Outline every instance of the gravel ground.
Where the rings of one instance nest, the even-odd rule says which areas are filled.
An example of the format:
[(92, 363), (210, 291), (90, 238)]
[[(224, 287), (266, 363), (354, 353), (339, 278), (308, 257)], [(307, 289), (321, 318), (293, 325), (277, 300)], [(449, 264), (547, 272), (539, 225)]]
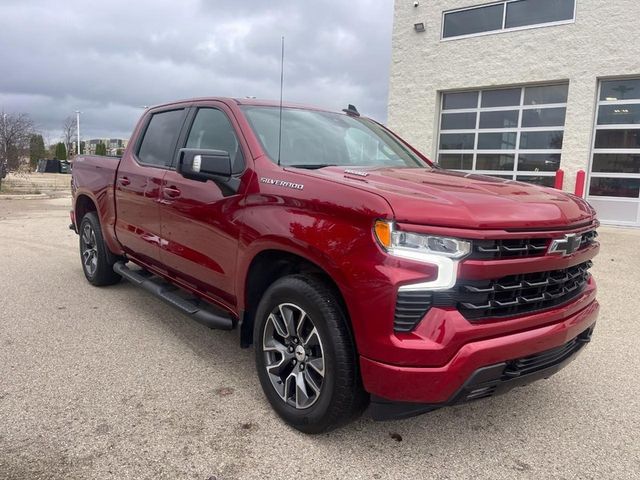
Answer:
[(0, 479), (150, 478), (239, 479), (260, 478), (303, 479), (540, 478), (640, 478), (640, 414), (638, 376), (640, 369), (640, 324), (636, 315), (640, 308), (637, 286), (640, 282), (640, 231), (601, 227), (602, 252), (593, 269), (600, 285), (601, 316), (592, 341), (577, 361), (549, 380), (518, 389), (505, 396), (442, 410), (408, 420), (378, 423), (364, 417), (338, 431), (319, 436), (305, 436), (283, 425), (267, 405), (254, 372), (252, 351), (238, 349), (235, 332), (210, 331), (128, 283), (101, 289), (90, 286), (83, 277), (77, 251), (77, 236), (67, 229), (69, 198), (42, 200), (0, 200)]

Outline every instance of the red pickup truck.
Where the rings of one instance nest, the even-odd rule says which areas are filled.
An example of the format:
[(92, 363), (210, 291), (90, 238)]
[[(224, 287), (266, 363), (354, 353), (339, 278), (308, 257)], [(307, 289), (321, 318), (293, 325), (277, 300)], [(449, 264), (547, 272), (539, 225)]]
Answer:
[(595, 211), (581, 198), (555, 190), (523, 183), (441, 169), (384, 126), (361, 116), (352, 105), (341, 114), (314, 108), (243, 99), (205, 98), (171, 103), (148, 109), (140, 119), (122, 158), (80, 156), (73, 165), (71, 226), (79, 235), (81, 261), (87, 281), (97, 286), (114, 284), (124, 277), (212, 328), (238, 329), (241, 347), (254, 346), (257, 373), (267, 399), (283, 420), (303, 432), (316, 433), (341, 425), (367, 408), (376, 420), (407, 417), (447, 405), (488, 397), (555, 373), (573, 359), (590, 339), (597, 318), (596, 284), (588, 271), (598, 250)]

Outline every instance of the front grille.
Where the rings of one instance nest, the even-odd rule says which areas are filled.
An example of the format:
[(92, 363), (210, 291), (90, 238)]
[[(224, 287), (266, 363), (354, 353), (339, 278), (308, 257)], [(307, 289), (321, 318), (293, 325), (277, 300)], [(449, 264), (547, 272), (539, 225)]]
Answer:
[(593, 331), (593, 326), (573, 339), (561, 346), (526, 357), (514, 360), (508, 362), (502, 376), (502, 380), (507, 380), (536, 372), (560, 363), (578, 351), (585, 343), (589, 342)]
[(474, 281), (463, 280), (451, 290), (429, 292), (419, 291), (413, 292), (399, 291), (396, 302), (394, 328), (395, 332), (411, 332), (431, 307), (455, 307), (467, 320), (474, 321), (497, 319), (532, 313), (564, 304), (580, 295), (584, 290), (590, 275), (588, 271), (592, 264), (591, 260), (565, 269), (508, 276), (499, 279)]
[(592, 261), (586, 262), (566, 269), (509, 276), (494, 280), (472, 281), (463, 281), (453, 289), (445, 292), (439, 292), (434, 300), (434, 305), (443, 306), (456, 306), (463, 316), (470, 320), (488, 319), (514, 316), (546, 309), (563, 304), (579, 295), (584, 289), (589, 277), (588, 269), (592, 266)]
[(582, 234), (580, 249), (584, 248), (589, 245), (593, 244), (598, 236), (597, 230), (593, 230)]
[(495, 259), (520, 257), (542, 255), (546, 252), (550, 242), (549, 238), (530, 238), (532, 239), (484, 240), (473, 241), (473, 250), (471, 258), (478, 259)]
[[(525, 239), (504, 239), (482, 240), (474, 240), (470, 259), (480, 259), (485, 260), (515, 258), (540, 256), (545, 254), (549, 246), (551, 238), (527, 238)], [(597, 232), (594, 230), (582, 234), (580, 249), (585, 248), (593, 243), (597, 236)]]

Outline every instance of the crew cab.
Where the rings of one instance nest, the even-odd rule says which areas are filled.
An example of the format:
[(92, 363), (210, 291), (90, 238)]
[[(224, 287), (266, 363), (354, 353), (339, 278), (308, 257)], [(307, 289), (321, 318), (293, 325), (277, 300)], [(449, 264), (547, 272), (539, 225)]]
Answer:
[(340, 426), (367, 408), (376, 420), (408, 417), (444, 406), (488, 397), (551, 375), (573, 360), (591, 338), (598, 312), (595, 283), (589, 270), (598, 251), (596, 214), (585, 200), (561, 191), (498, 178), (443, 170), (383, 125), (360, 115), (353, 105), (339, 113), (316, 108), (248, 99), (200, 98), (156, 106), (145, 110), (121, 158), (81, 156), (73, 162), (71, 227), (79, 234), (80, 257), (86, 279), (95, 286), (113, 285), (123, 277), (211, 328), (238, 329), (240, 346), (254, 346), (257, 373), (266, 398), (283, 420), (303, 432), (316, 433)]

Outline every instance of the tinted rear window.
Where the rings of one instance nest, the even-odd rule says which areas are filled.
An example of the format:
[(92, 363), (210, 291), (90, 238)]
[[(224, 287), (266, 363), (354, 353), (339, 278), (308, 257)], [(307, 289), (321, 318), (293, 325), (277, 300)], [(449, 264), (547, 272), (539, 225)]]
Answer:
[(163, 112), (154, 114), (151, 119), (146, 130), (138, 151), (137, 155), (140, 162), (156, 166), (166, 166), (170, 165), (183, 119), (184, 109)]

